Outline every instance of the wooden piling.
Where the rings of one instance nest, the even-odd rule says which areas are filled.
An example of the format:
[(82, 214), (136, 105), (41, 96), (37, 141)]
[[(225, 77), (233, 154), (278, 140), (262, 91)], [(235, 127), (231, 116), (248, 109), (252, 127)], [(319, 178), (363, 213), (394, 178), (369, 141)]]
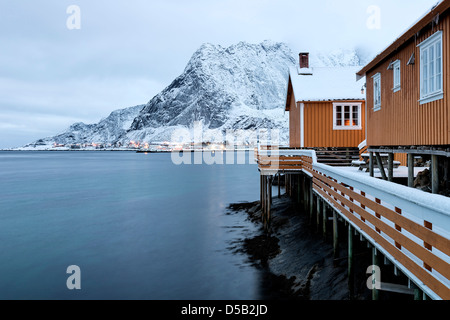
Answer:
[(309, 186), (308, 185), (309, 198), (309, 202), (310, 218), (311, 224), (313, 220), (314, 198), (312, 187), (312, 180), (309, 180), (308, 182)]
[(317, 196), (317, 200), (315, 201), (317, 201), (316, 210), (317, 217), (316, 222), (317, 222), (316, 229), (317, 233), (319, 231), (320, 221), (321, 207), (322, 201), (321, 203), (320, 198), (321, 197)]
[(389, 153), (388, 156), (388, 180), (392, 182), (394, 180), (394, 176), (393, 171), (394, 173), (394, 155), (393, 153)]
[(382, 161), (381, 156), (379, 152), (376, 152), (375, 154), (376, 156), (377, 164), (381, 174), (383, 180), (388, 180), (386, 173), (384, 169), (384, 166)]
[(370, 176), (373, 177), (374, 177), (374, 156), (373, 152), (370, 152), (369, 155), (369, 168)]
[(334, 259), (336, 259), (337, 258), (339, 253), (338, 250), (338, 217), (337, 213), (333, 210), (333, 249)]
[(438, 194), (439, 192), (439, 157), (436, 155), (432, 155), (431, 171), (432, 187), (432, 193), (434, 194)]
[(407, 157), (408, 175), (408, 186), (410, 187), (414, 187), (414, 155), (412, 154), (408, 154)]
[(349, 223), (348, 228), (348, 287), (349, 291), (350, 299), (352, 299), (354, 295), (354, 270), (353, 249), (353, 242), (354, 232), (353, 228)]
[(270, 222), (271, 214), (272, 195), (272, 178), (270, 175), (268, 178), (268, 201), (267, 205), (266, 224), (266, 230), (268, 230)]
[(280, 177), (281, 173), (279, 171), (278, 173), (278, 198), (281, 198), (281, 190), (280, 181)]
[(326, 238), (326, 234), (327, 230), (326, 226), (327, 222), (327, 204), (323, 203), (322, 211), (323, 213), (323, 229), (322, 227), (323, 233), (323, 237)]

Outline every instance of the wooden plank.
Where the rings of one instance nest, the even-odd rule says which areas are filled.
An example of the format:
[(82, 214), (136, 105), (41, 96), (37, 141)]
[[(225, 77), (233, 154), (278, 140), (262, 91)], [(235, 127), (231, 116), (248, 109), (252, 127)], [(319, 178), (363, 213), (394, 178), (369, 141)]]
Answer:
[(320, 181), (334, 187), (343, 192), (353, 199), (360, 203), (363, 210), (367, 207), (376, 212), (385, 218), (391, 221), (395, 224), (413, 234), (424, 241), (425, 241), (434, 247), (438, 249), (450, 257), (450, 240), (428, 229), (421, 225), (416, 223), (397, 213), (355, 192), (343, 187), (343, 186), (323, 177), (323, 176), (313, 171), (313, 176)]
[(326, 199), (342, 212), (349, 220), (360, 228), (364, 232), (373, 239), (380, 245), (400, 263), (432, 290), (432, 291), (445, 300), (450, 300), (450, 289), (434, 277), (424, 269), (418, 265), (379, 234), (368, 226), (363, 223), (352, 214), (344, 208), (331, 197), (318, 187), (316, 190), (324, 199)]
[[(327, 192), (338, 201), (354, 211), (372, 224), (378, 233), (383, 232), (417, 257), (450, 280), (450, 265), (440, 258), (436, 256), (430, 251), (410, 239), (400, 232), (386, 224), (350, 201), (332, 189), (326, 187), (323, 183), (319, 182), (318, 186)], [(341, 207), (345, 207), (342, 204)]]

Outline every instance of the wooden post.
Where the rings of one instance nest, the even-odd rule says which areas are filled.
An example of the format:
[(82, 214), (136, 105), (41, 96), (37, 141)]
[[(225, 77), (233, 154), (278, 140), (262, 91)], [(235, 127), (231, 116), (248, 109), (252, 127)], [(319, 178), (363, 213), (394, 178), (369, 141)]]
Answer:
[(317, 232), (319, 231), (320, 221), (321, 207), (322, 201), (321, 203), (320, 198), (321, 197), (317, 196), (317, 203), (316, 210), (317, 218), (316, 220), (317, 224), (316, 228)]
[(322, 209), (323, 215), (323, 236), (326, 240), (326, 235), (327, 227), (326, 229), (327, 219), (327, 206), (325, 202), (324, 201)]
[(393, 178), (394, 164), (394, 155), (393, 153), (389, 153), (388, 156), (388, 180), (392, 182), (394, 177)]
[(338, 257), (338, 219), (337, 214), (333, 209), (333, 250), (335, 262), (336, 262), (336, 258)]
[(285, 194), (288, 194), (288, 176), (285, 172), (284, 176), (285, 180)]
[(380, 154), (381, 153), (376, 152), (375, 154), (376, 156), (377, 164), (381, 174), (383, 180), (388, 180), (386, 175), (382, 161)]
[(265, 192), (265, 188), (264, 181), (265, 177), (261, 171), (261, 207), (262, 219), (264, 215), (265, 205), (265, 196), (264, 198)]
[(262, 209), (263, 204), (262, 195), (262, 188), (263, 190), (262, 185), (262, 173), (260, 173), (260, 205)]
[(310, 219), (310, 223), (312, 223), (313, 219), (313, 218), (314, 200), (312, 180), (311, 179), (309, 185), (310, 187), (308, 188), (309, 192), (309, 201)]
[(423, 293), (420, 289), (416, 288), (414, 290), (414, 300), (423, 300)]
[(374, 157), (373, 152), (370, 152), (369, 155), (369, 168), (370, 176), (373, 177), (374, 177)]
[(270, 175), (268, 179), (269, 181), (268, 185), (269, 197), (269, 203), (272, 204), (272, 193), (273, 177), (271, 176)]
[(408, 186), (410, 187), (414, 187), (414, 156), (413, 154), (409, 154), (407, 155), (408, 169)]
[(350, 299), (352, 299), (354, 295), (354, 271), (353, 250), (353, 235), (354, 231), (352, 226), (349, 223), (348, 230), (348, 290), (349, 288)]
[(439, 175), (439, 157), (436, 155), (432, 155), (431, 171), (432, 187), (432, 193), (434, 194), (438, 194), (439, 192), (439, 180), (440, 182)]
[(280, 177), (281, 173), (279, 171), (278, 173), (278, 198), (281, 198), (281, 190), (280, 181)]
[(266, 230), (268, 230), (270, 222), (271, 215), (271, 211), (272, 193), (272, 178), (270, 175), (268, 178), (268, 202), (267, 206), (266, 225)]

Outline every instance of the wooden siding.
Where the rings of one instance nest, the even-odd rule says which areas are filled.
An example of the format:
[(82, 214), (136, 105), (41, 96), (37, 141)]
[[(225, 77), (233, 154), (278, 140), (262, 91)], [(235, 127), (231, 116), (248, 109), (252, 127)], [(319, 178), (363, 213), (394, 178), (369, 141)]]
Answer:
[(399, 161), (401, 166), (407, 166), (407, 154), (405, 153), (395, 153), (394, 156), (394, 161)]
[[(449, 14), (440, 17), (439, 24), (432, 29), (431, 26), (421, 31), (417, 38), (412, 38), (373, 69), (366, 74), (368, 115), (367, 122), (367, 146), (397, 146), (450, 145), (450, 126), (448, 93), (450, 92), (450, 63), (449, 59), (450, 51), (450, 21)], [(443, 83), (444, 95), (443, 99), (420, 105), (420, 48), (416, 46), (439, 30), (443, 30)], [(377, 73), (381, 73), (381, 109), (373, 112), (373, 81), (372, 76)], [(389, 64), (397, 59), (401, 60), (401, 90), (393, 93), (393, 70), (387, 70)], [(413, 53), (415, 54), (415, 65), (406, 65)]]
[[(304, 130), (304, 148), (311, 148), (344, 147), (357, 147), (361, 142), (365, 140), (365, 101), (356, 101), (361, 103), (361, 114), (362, 130), (333, 130), (333, 102), (304, 102), (304, 109), (305, 125)], [(290, 148), (297, 148), (301, 147), (301, 138), (300, 117), (301, 103), (295, 103), (295, 99), (292, 94), (289, 110), (290, 134)]]
[(305, 103), (304, 111), (305, 121), (305, 128), (304, 130), (305, 136), (304, 140), (306, 148), (345, 147), (357, 147), (361, 142), (365, 140), (365, 101), (356, 101), (361, 103), (361, 114), (362, 129), (356, 130), (333, 130), (333, 102), (309, 102)]

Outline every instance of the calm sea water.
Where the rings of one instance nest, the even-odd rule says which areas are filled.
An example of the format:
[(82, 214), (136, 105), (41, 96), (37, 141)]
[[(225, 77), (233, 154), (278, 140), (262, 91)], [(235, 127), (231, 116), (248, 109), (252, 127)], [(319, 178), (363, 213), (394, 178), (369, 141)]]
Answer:
[[(135, 299), (174, 300), (259, 299), (260, 275), (246, 260), (245, 256), (232, 253), (229, 249), (231, 242), (255, 231), (254, 227), (240, 215), (226, 215), (226, 208), (230, 202), (254, 201), (259, 198), (259, 175), (255, 165), (173, 165), (170, 154), (140, 154), (129, 152), (0, 152), (0, 299)], [(66, 281), (69, 276), (66, 271), (71, 264), (81, 267), (81, 290), (67, 290)]]

